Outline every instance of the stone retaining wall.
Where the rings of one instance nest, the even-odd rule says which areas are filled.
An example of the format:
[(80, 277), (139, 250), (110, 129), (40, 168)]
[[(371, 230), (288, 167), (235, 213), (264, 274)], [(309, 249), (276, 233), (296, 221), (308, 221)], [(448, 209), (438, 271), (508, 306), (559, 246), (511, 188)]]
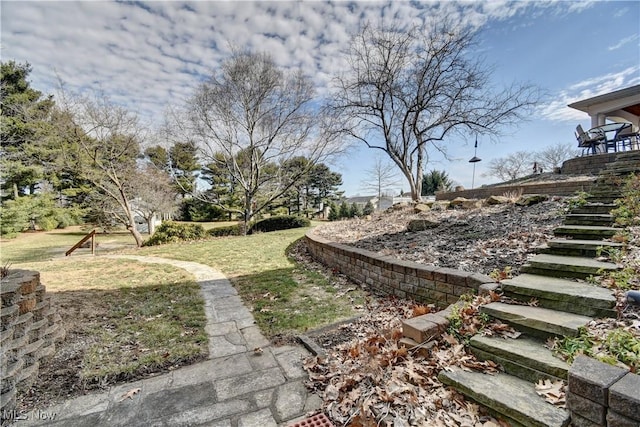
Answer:
[[(63, 339), (65, 334), (60, 321), (60, 317), (51, 306), (50, 296), (46, 295), (46, 289), (40, 282), (40, 272), (25, 270), (11, 270), (8, 276), (0, 281), (1, 308), (0, 341), (1, 396), (0, 401), (0, 414), (10, 414), (15, 410), (17, 393), (27, 391), (36, 380), (40, 364), (54, 353), (56, 343)], [(2, 425), (11, 420), (2, 419)]]
[(567, 406), (571, 413), (572, 427), (592, 427), (596, 426), (609, 427), (640, 427), (640, 376), (632, 373), (625, 369), (607, 364), (585, 356), (579, 356), (575, 360), (568, 373), (568, 379)]
[(332, 242), (318, 236), (311, 230), (306, 235), (307, 245), (314, 258), (326, 265), (339, 271), (357, 283), (367, 287), (376, 293), (384, 295), (392, 295), (402, 298), (407, 298), (426, 303), (433, 303), (442, 307), (457, 302), (460, 296), (464, 294), (477, 294), (481, 285), (494, 282), (490, 277), (480, 274), (400, 260), (343, 244)]
[(548, 182), (549, 183), (542, 182), (531, 184), (513, 185), (482, 187), (470, 190), (465, 190), (441, 193), (436, 194), (436, 200), (452, 200), (458, 197), (463, 197), (469, 199), (484, 199), (493, 196), (501, 196), (508, 193), (537, 194), (544, 194), (552, 196), (570, 196), (579, 191), (584, 191), (588, 192), (594, 185), (597, 177), (594, 176), (592, 180), (570, 181)]
[(614, 162), (618, 153), (612, 152), (614, 153), (606, 153), (593, 155), (589, 155), (566, 160), (561, 167), (561, 174), (577, 174), (582, 175), (587, 174), (596, 175), (610, 163)]

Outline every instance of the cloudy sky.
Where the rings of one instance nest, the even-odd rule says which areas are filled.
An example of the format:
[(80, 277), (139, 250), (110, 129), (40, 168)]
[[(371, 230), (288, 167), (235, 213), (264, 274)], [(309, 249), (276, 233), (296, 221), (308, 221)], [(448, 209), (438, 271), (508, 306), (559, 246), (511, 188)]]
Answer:
[[(494, 67), (494, 80), (497, 85), (518, 82), (534, 83), (550, 94), (529, 121), (513, 129), (497, 142), (479, 140), (475, 186), (496, 181), (482, 175), (489, 160), (522, 150), (538, 150), (557, 143), (575, 144), (573, 130), (579, 122), (588, 129), (590, 122), (587, 115), (565, 107), (571, 102), (640, 83), (640, 1), (494, 1), (438, 2), (404, 1), (384, 2), (264, 1), (132, 2), (2, 1), (1, 5), (1, 25), (0, 54), (3, 61), (30, 62), (32, 86), (46, 93), (55, 93), (59, 77), (71, 91), (101, 90), (114, 101), (136, 112), (151, 128), (160, 123), (167, 105), (181, 103), (228, 56), (232, 46), (267, 52), (284, 68), (300, 68), (312, 78), (320, 94), (325, 94), (332, 75), (343, 70), (344, 61), (341, 55), (352, 34), (366, 22), (389, 22), (396, 20), (418, 24), (440, 17), (469, 24), (477, 29), (480, 43), (478, 54)], [(360, 184), (373, 162), (373, 153), (357, 146), (331, 167), (342, 173), (346, 195), (364, 194)], [(453, 179), (467, 188), (471, 187), (471, 166), (467, 161), (473, 154), (473, 141), (451, 140), (447, 142), (450, 161), (433, 157), (434, 163), (426, 168), (445, 169)]]

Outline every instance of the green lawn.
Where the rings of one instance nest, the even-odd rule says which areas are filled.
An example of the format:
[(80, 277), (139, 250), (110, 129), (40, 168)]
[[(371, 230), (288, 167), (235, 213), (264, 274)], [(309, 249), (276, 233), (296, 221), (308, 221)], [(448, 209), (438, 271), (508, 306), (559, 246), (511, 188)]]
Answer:
[(297, 264), (287, 256), (288, 247), (302, 237), (309, 228), (303, 228), (244, 236), (226, 237), (207, 241), (182, 244), (174, 244), (144, 248), (135, 253), (198, 262), (219, 269), (231, 280), (245, 302), (253, 311), (254, 316), (263, 333), (271, 337), (280, 334), (298, 333), (359, 314), (353, 306), (362, 303), (363, 293), (359, 290), (346, 292), (334, 286), (330, 280), (317, 272), (311, 271)]

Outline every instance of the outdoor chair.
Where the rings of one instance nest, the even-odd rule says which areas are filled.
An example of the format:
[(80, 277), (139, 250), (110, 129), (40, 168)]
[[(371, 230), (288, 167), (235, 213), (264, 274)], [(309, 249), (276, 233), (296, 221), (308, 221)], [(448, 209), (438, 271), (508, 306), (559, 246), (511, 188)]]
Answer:
[(637, 149), (640, 136), (639, 132), (634, 131), (632, 126), (627, 126), (617, 131), (615, 136), (614, 141), (621, 144), (621, 150), (623, 151)]
[(592, 155), (596, 153), (596, 147), (600, 144), (606, 141), (605, 135), (600, 134), (590, 135), (584, 131), (580, 123), (576, 128), (576, 139), (577, 137), (579, 147), (583, 149), (582, 151), (582, 155), (585, 155), (585, 150), (587, 153), (590, 151)]

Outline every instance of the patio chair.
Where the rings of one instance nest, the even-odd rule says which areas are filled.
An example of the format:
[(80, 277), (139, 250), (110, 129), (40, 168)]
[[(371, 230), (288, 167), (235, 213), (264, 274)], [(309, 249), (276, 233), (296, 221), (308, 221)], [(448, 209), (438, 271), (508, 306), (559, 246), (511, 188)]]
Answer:
[(583, 149), (582, 151), (582, 155), (585, 155), (585, 151), (591, 151), (591, 155), (596, 153), (596, 147), (600, 144), (606, 141), (605, 135), (601, 134), (590, 135), (584, 131), (580, 123), (576, 128), (576, 139), (577, 137), (579, 147)]
[(631, 150), (638, 147), (638, 141), (640, 137), (640, 133), (633, 130), (633, 126), (627, 126), (617, 131), (614, 139), (616, 143), (621, 143), (621, 147), (622, 151)]

